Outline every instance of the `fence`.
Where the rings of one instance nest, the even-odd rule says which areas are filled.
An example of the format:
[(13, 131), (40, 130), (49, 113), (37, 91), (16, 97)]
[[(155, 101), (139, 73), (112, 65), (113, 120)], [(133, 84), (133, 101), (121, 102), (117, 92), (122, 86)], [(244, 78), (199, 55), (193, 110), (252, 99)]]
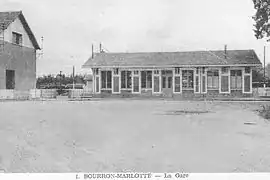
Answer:
[(1, 90), (0, 91), (0, 100), (19, 100), (26, 99), (24, 100), (31, 99), (39, 99), (44, 98), (48, 99), (52, 98), (56, 98), (57, 94), (56, 89), (34, 89), (27, 91), (9, 90), (3, 89)]
[(48, 98), (49, 99), (56, 98), (57, 94), (57, 90), (55, 89), (41, 89), (41, 93), (40, 94), (41, 98)]
[(0, 91), (0, 99), (14, 99), (15, 95), (14, 94), (14, 90), (10, 90), (5, 89), (1, 90)]
[(270, 88), (268, 87), (264, 88), (253, 88), (253, 93), (254, 97), (270, 97)]
[(29, 99), (29, 91), (21, 91), (11, 90), (4, 89), (0, 90), (0, 99), (4, 99), (11, 100), (16, 99), (14, 100), (25, 99)]
[(57, 90), (55, 89), (33, 89), (29, 91), (31, 92), (30, 93), (29, 95), (31, 98), (32, 99), (46, 98), (49, 99), (56, 98), (57, 94)]
[[(32, 89), (28, 91), (24, 91), (10, 90), (9, 90), (4, 89), (0, 90), (0, 100), (11, 100), (30, 99), (53, 99), (57, 97), (57, 93), (58, 94), (56, 89)], [(92, 90), (90, 89), (72, 89), (68, 91), (68, 97), (71, 98), (77, 98), (88, 97), (92, 97)]]
[(70, 91), (69, 89), (68, 97), (71, 98), (78, 98), (87, 97), (91, 97), (92, 95), (92, 90), (88, 89), (71, 89)]

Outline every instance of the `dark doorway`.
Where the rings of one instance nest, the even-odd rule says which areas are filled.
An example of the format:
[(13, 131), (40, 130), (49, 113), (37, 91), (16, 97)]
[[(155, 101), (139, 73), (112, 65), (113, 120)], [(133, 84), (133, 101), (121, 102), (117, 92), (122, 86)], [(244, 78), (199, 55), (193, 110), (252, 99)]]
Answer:
[(15, 89), (15, 71), (13, 70), (6, 70), (6, 89)]

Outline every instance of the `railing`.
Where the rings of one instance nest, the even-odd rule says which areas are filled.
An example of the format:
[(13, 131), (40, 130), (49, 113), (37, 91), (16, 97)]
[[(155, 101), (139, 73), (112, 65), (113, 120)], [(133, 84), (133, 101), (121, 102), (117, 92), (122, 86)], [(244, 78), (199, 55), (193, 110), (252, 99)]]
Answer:
[(0, 99), (14, 99), (15, 95), (14, 90), (2, 89), (0, 91)]
[[(27, 91), (9, 90), (4, 89), (0, 89), (0, 100), (9, 100), (28, 99), (52, 99), (56, 98), (58, 94), (56, 89), (32, 89)], [(77, 98), (92, 97), (93, 94), (91, 89), (72, 89), (68, 90), (68, 97), (71, 98)]]
[(56, 98), (57, 94), (57, 90), (55, 89), (33, 89), (31, 90), (30, 91), (30, 97), (33, 99), (46, 98), (50, 99), (51, 98)]
[(79, 98), (88, 97), (92, 97), (93, 92), (92, 91), (91, 89), (70, 89), (68, 95), (69, 98)]
[(270, 87), (263, 88), (259, 87), (261, 88), (253, 88), (253, 93), (254, 97), (270, 97)]
[(44, 98), (48, 99), (52, 98), (56, 98), (57, 94), (56, 89), (34, 89), (23, 91), (14, 90), (0, 89), (0, 100), (12, 100), (29, 99), (39, 99)]

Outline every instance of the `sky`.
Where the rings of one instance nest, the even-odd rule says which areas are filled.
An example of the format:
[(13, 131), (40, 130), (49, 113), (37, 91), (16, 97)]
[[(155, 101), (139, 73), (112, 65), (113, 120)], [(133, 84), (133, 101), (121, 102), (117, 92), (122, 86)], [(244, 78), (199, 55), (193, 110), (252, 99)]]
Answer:
[(82, 69), (81, 67), (84, 63), (92, 54), (91, 49), (92, 43), (96, 52), (98, 51), (100, 42), (107, 52), (145, 52), (149, 51), (154, 52), (188, 51), (201, 50), (223, 50), (226, 43), (228, 50), (239, 49), (254, 49), (263, 63), (263, 46), (266, 46), (266, 63), (270, 63), (270, 45), (264, 40), (257, 40), (254, 35), (253, 28), (254, 21), (252, 17), (255, 13), (252, 0), (159, 0), (0, 0), (0, 11), (13, 11), (22, 10), (25, 17), (41, 46), (41, 37), (44, 36), (43, 47), (43, 56), (39, 56), (37, 60), (37, 75), (52, 74), (56, 74), (60, 71), (67, 74), (72, 73), (72, 66), (74, 65), (77, 73), (89, 73), (89, 69)]

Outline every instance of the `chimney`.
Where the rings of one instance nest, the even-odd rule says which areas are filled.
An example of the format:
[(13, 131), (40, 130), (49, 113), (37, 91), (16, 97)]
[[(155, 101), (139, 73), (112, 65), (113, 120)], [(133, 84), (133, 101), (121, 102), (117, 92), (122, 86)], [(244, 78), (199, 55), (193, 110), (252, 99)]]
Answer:
[(224, 48), (224, 58), (227, 59), (227, 45), (225, 45)]
[(92, 59), (94, 59), (94, 45), (92, 43)]
[(100, 53), (102, 53), (102, 44), (100, 42)]

